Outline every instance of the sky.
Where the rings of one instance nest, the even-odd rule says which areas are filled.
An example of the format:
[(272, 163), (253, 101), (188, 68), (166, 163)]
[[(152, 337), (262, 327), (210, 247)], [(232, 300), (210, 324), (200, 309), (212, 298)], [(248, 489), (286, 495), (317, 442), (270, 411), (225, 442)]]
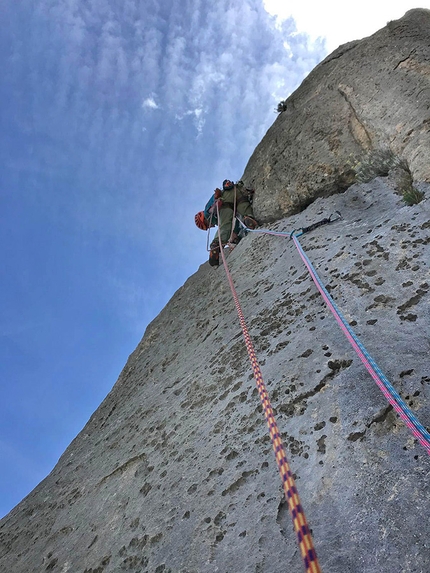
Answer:
[(368, 36), (414, 7), (430, 7), (430, 1), (362, 1), (353, 13), (345, 1), (216, 0), (19, 0), (1, 0), (0, 17), (0, 255), (0, 519), (25, 497), (53, 468), (63, 452), (107, 395), (148, 325), (190, 275), (207, 259), (206, 235), (194, 226), (194, 217), (225, 178), (239, 180), (251, 154), (276, 117), (276, 105), (291, 94), (314, 67), (340, 44)]

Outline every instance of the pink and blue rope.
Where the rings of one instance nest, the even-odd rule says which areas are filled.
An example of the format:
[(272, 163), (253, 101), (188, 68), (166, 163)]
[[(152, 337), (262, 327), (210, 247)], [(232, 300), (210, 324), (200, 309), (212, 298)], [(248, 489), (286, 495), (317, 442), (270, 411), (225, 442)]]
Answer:
[(383, 373), (379, 367), (358, 338), (340, 311), (320, 279), (317, 273), (302, 247), (297, 237), (293, 233), (292, 238), (304, 263), (324, 300), (350, 343), (358, 355), (368, 371), (386, 398), (410, 430), (414, 436), (426, 450), (430, 455), (430, 434), (422, 424), (418, 420)]

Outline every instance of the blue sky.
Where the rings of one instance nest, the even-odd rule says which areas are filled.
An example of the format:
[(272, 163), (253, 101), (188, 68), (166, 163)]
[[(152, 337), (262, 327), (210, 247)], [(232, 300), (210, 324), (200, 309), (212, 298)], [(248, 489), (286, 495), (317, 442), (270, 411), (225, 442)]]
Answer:
[(140, 340), (148, 323), (157, 315), (176, 290), (207, 259), (205, 235), (194, 226), (193, 218), (224, 178), (239, 179), (254, 148), (275, 119), (276, 104), (290, 94), (316, 64), (341, 43), (368, 35), (414, 6), (409, 2), (382, 2), (382, 20), (372, 17), (371, 29), (355, 27), (350, 16), (333, 28), (333, 15), (325, 26), (317, 12), (303, 13), (303, 5), (284, 13), (285, 2), (254, 0), (160, 0), (3, 0), (0, 5), (0, 218), (1, 263), (0, 346), (0, 517), (6, 514), (51, 471), (59, 457), (111, 389), (127, 359)]

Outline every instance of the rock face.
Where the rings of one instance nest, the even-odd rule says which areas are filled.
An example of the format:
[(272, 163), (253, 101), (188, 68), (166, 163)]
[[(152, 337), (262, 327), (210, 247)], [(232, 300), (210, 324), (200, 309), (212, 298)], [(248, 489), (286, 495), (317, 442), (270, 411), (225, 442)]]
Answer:
[(301, 210), (316, 198), (345, 190), (354, 180), (354, 167), (365, 157), (381, 150), (388, 150), (408, 168), (414, 180), (430, 182), (430, 10), (418, 9), (409, 11), (402, 19), (392, 22), (369, 38), (340, 46), (311, 72), (302, 84), (286, 101), (286, 111), (281, 113), (252, 155), (244, 173), (243, 181), (259, 190), (255, 203), (256, 213), (262, 221), (272, 221)]
[[(65, 452), (50, 475), (0, 523), (0, 571), (11, 573), (116, 573), (124, 570), (136, 573), (278, 573), (303, 569), (229, 286), (222, 266), (216, 270), (204, 263), (148, 327), (142, 341), (130, 357), (114, 388)], [(226, 259), (235, 284), (313, 536), (322, 570), (328, 573), (427, 573), (430, 560), (429, 531), (429, 456), (390, 407), (339, 328), (317, 290), (290, 239), (256, 234), (248, 235)], [(300, 240), (325, 285), (370, 353), (426, 428), (430, 425), (429, 354), (429, 271), (430, 211), (428, 199), (408, 207), (396, 191), (394, 175), (349, 187), (345, 192), (315, 199), (304, 211), (278, 220), (271, 228), (287, 232), (310, 224), (338, 210), (343, 219), (304, 235)], [(282, 149), (293, 154), (291, 135), (281, 115), (252, 158), (245, 174), (257, 181), (256, 161), (265, 166), (269, 182), (258, 199), (260, 211), (275, 219), (279, 195), (275, 194), (273, 154), (263, 149)], [(423, 174), (425, 156), (418, 130), (403, 149), (413, 172)], [(414, 21), (419, 29), (427, 11), (414, 11), (369, 39), (390, 34), (390, 26), (411, 37)], [(358, 52), (369, 55), (365, 41), (338, 49), (321, 67)], [(309, 109), (309, 119), (316, 101), (305, 88), (302, 103), (297, 92), (292, 96), (296, 106)], [(347, 143), (348, 107), (345, 102), (344, 133), (339, 131), (340, 147)], [(391, 133), (380, 107), (379, 129), (368, 133)], [(338, 156), (326, 149), (327, 165), (339, 170)], [(292, 186), (286, 169), (278, 175), (284, 189)], [(421, 187), (429, 197), (430, 187), (422, 174)], [(381, 54), (381, 77), (388, 65)], [(357, 82), (350, 72), (347, 79), (354, 88)]]

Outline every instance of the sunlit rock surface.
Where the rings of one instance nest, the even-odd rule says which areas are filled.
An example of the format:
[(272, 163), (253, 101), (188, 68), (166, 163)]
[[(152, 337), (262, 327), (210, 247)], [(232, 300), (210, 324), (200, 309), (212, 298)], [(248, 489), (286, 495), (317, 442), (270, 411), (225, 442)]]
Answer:
[(430, 10), (418, 9), (409, 11), (401, 20), (389, 22), (387, 26), (368, 38), (342, 45), (314, 69), (296, 91), (286, 100), (287, 108), (278, 117), (252, 155), (244, 173), (244, 181), (259, 190), (255, 203), (256, 212), (261, 220), (272, 221), (300, 210), (317, 197), (329, 195), (346, 189), (354, 179), (354, 166), (370, 153), (389, 149), (395, 157), (405, 162), (415, 181), (430, 182)]

